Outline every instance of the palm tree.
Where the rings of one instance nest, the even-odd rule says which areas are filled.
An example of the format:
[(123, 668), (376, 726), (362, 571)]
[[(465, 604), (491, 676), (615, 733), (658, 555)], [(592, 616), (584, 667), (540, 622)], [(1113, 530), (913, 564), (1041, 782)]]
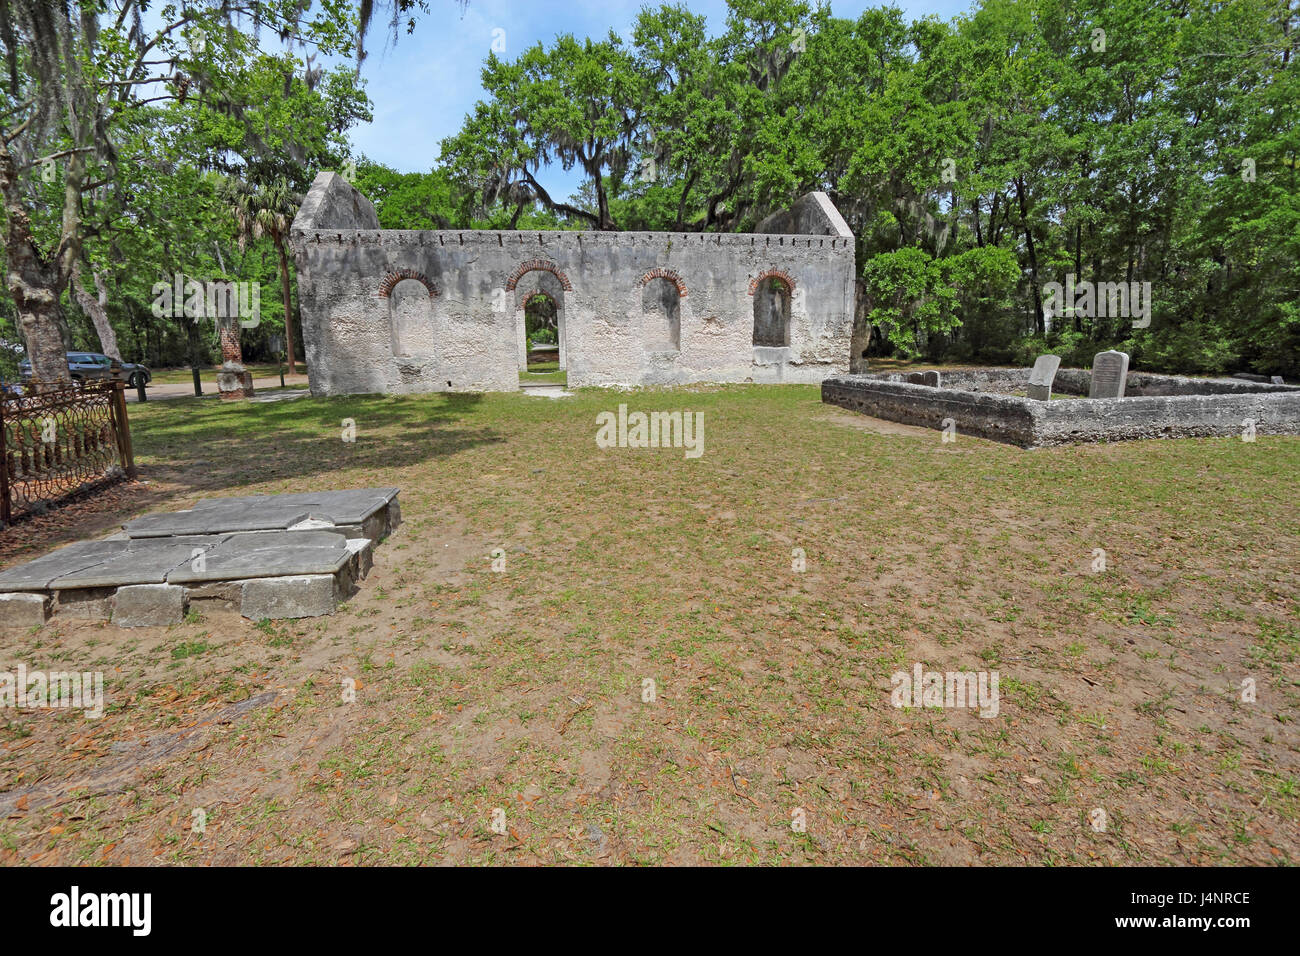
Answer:
[(278, 257), (284, 317), (287, 358), (291, 374), (296, 372), (287, 246), (290, 227), (304, 197), (294, 191), (283, 177), (277, 177), (265, 185), (252, 185), (242, 180), (229, 178), (222, 182), (221, 196), (235, 215), (239, 248), (243, 251), (249, 239), (269, 238), (274, 244)]

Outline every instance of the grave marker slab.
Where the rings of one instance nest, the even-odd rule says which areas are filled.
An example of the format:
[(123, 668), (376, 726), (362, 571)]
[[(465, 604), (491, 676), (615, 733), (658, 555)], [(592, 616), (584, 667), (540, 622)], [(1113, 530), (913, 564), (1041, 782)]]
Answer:
[(1045, 353), (1037, 358), (1031, 372), (1027, 389), (1027, 397), (1039, 401), (1050, 401), (1052, 388), (1061, 360), (1059, 356)]
[(922, 384), (936, 388), (940, 387), (941, 377), (938, 371), (931, 370), (922, 373)]
[(1109, 350), (1095, 354), (1090, 379), (1089, 398), (1113, 399), (1124, 397), (1126, 380), (1130, 359), (1129, 354), (1114, 350)]

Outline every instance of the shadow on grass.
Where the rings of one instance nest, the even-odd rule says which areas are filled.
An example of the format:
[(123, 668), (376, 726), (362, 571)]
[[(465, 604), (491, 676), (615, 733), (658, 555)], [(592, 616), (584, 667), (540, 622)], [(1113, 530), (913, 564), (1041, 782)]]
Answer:
[(140, 481), (117, 486), (110, 492), (52, 508), (47, 513), (0, 530), (0, 566), (7, 566), (57, 546), (117, 531), (121, 524), (144, 512), (184, 507), (178, 500), (197, 493), (228, 495), (251, 493), (250, 487), (272, 482), (284, 485), (284, 490), (309, 491), (360, 486), (377, 480), (348, 477), (347, 472), (396, 469), (449, 457), (473, 448), (507, 441), (482, 410), (483, 395), (466, 393), (405, 396), (356, 396), (263, 403), (236, 403), (190, 398), (132, 406), (129, 415)]
[(351, 468), (400, 468), (454, 455), (468, 449), (505, 440), (495, 428), (474, 421), (484, 396), (459, 393), (410, 396), (352, 396), (261, 404), (219, 405), (193, 400), (174, 400), (163, 415), (152, 409), (134, 427), (137, 458), (143, 466), (178, 470), (181, 483), (206, 490), (260, 481), (305, 478), (304, 490), (327, 486), (336, 470)]

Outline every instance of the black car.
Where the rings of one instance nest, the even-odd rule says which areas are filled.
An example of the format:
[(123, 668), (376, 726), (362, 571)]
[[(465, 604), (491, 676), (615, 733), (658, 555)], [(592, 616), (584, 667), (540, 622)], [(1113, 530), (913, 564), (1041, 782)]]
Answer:
[[(102, 353), (84, 352), (67, 352), (67, 358), (72, 381), (78, 382), (111, 378), (111, 359)], [(123, 362), (121, 367), (124, 376), (133, 388), (141, 384), (148, 384), (151, 380), (151, 372), (143, 365)], [(24, 359), (19, 364), (20, 373), (25, 381), (31, 378), (31, 367), (29, 359)]]

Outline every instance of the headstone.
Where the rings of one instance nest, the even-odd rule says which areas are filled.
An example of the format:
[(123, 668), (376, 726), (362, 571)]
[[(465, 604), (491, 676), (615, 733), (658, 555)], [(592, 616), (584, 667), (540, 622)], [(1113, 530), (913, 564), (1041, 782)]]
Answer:
[(922, 384), (936, 388), (940, 386), (941, 377), (939, 371), (927, 371), (922, 373)]
[(1283, 377), (1279, 375), (1271, 376), (1271, 384), (1276, 385), (1284, 385), (1285, 383)]
[(1045, 353), (1037, 358), (1031, 372), (1027, 389), (1027, 398), (1042, 401), (1050, 401), (1053, 383), (1061, 362), (1060, 356)]
[(1129, 354), (1114, 350), (1109, 350), (1095, 354), (1090, 379), (1089, 398), (1113, 399), (1124, 397), (1126, 380), (1130, 359)]
[(918, 384), (916, 385), (924, 384), (924, 376), (918, 372), (907, 373), (906, 380), (908, 384)]

